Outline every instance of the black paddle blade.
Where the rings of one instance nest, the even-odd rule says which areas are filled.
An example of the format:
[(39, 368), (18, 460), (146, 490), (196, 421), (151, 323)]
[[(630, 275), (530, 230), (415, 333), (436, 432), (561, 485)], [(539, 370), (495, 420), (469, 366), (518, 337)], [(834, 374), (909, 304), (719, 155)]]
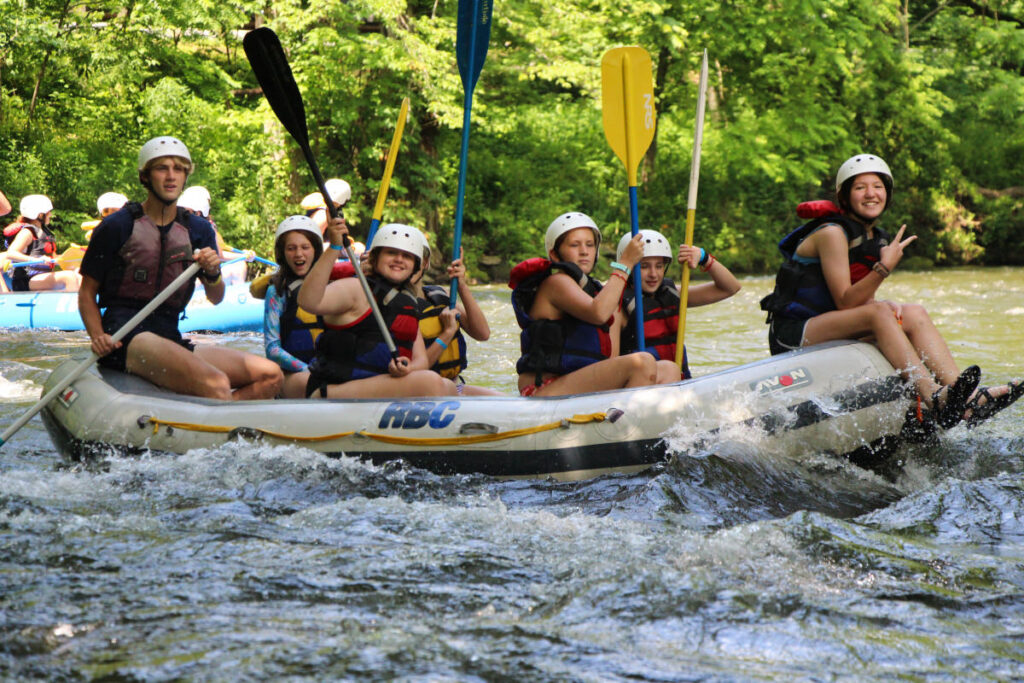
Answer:
[(305, 151), (309, 148), (306, 118), (303, 100), (279, 39), (273, 29), (261, 27), (248, 32), (243, 39), (243, 47), (252, 69), (271, 107), (284, 126)]

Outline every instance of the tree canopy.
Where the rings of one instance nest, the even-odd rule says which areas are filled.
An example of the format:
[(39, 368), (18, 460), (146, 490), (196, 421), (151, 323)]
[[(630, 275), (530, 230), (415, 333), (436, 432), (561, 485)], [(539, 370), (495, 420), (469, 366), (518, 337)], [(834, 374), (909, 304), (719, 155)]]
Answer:
[[(601, 118), (601, 55), (611, 47), (637, 44), (650, 52), (654, 66), (658, 134), (641, 168), (640, 217), (642, 227), (662, 228), (675, 243), (683, 234), (701, 51), (708, 49), (711, 65), (695, 238), (740, 271), (763, 272), (776, 267), (778, 238), (799, 223), (794, 207), (803, 200), (830, 198), (835, 170), (844, 159), (863, 150), (883, 156), (894, 171), (896, 191), (885, 223), (920, 236), (911, 251), (917, 265), (1024, 264), (1024, 209), (1024, 0), (943, 0), (864, 3), (847, 0), (795, 0), (754, 3), (731, 0), (564, 0), (495, 2), (489, 54), (475, 90), (463, 236), (467, 260), (474, 266), (486, 255), (490, 274), (499, 278), (515, 260), (541, 254), (545, 228), (555, 216), (574, 209), (594, 216), (610, 246), (630, 225), (625, 171), (605, 142)], [(297, 211), (300, 198), (315, 189), (300, 152), (263, 99), (240, 45), (246, 30), (267, 24), (279, 34), (304, 97), (312, 146), (325, 175), (348, 179), (354, 193), (344, 212), (356, 236), (366, 234), (402, 97), (412, 103), (383, 218), (424, 227), (441, 253), (449, 254), (454, 225), (463, 94), (455, 58), (456, 0), (262, 0), (163, 0), (159, 3), (61, 0), (8, 0), (0, 6), (0, 187), (15, 205), (23, 194), (45, 193), (54, 200), (61, 238), (81, 242), (80, 222), (95, 215), (95, 197), (110, 189), (141, 199), (134, 159), (141, 143), (155, 135), (176, 135), (190, 147), (197, 167), (190, 183), (205, 185), (213, 197), (213, 216), (229, 243), (269, 252), (275, 223)]]

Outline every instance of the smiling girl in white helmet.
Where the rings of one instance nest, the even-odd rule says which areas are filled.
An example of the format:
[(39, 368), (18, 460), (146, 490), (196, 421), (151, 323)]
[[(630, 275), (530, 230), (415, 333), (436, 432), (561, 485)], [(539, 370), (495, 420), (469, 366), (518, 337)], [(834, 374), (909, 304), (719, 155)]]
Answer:
[(915, 387), (922, 402), (938, 425), (948, 429), (966, 417), (971, 427), (1011, 404), (1024, 393), (1024, 385), (1019, 383), (975, 392), (980, 379), (980, 368), (972, 365), (961, 373), (947, 345), (923, 306), (875, 299), (878, 289), (899, 264), (905, 250), (917, 236), (904, 237), (906, 224), (891, 238), (877, 225), (893, 196), (893, 175), (885, 161), (874, 155), (858, 154), (843, 162), (836, 175), (835, 188), (839, 211), (821, 216), (795, 230), (779, 243), (786, 258), (777, 278), (775, 291), (762, 301), (762, 309), (769, 311), (769, 340), (772, 354), (837, 339), (868, 339), (874, 342), (893, 366)]
[(424, 238), (417, 228), (400, 224), (387, 224), (378, 230), (369, 249), (367, 280), (399, 356), (393, 359), (358, 278), (350, 277), (329, 281), (334, 265), (342, 251), (349, 230), (343, 218), (329, 220), (326, 237), (330, 242), (299, 289), (298, 303), (303, 309), (324, 318), (324, 330), (317, 339), (315, 356), (309, 366), (310, 376), (306, 394), (313, 397), (350, 398), (456, 395), (455, 383), (430, 370), (419, 325), (419, 303), (409, 288), (410, 280), (419, 268), (423, 253)]

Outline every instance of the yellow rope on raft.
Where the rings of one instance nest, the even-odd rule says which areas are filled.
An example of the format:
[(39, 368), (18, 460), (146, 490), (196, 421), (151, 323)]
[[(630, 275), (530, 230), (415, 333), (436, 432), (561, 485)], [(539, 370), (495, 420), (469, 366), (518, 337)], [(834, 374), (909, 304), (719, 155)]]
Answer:
[[(352, 431), (320, 436), (294, 436), (257, 428), (248, 428), (263, 435), (287, 441), (298, 442), (322, 442), (357, 435), (393, 445), (426, 446), (453, 446), (485, 443), (520, 437), (561, 428), (566, 428), (573, 423), (578, 425), (605, 421), (606, 413), (599, 412), (588, 414), (580, 414), (555, 422), (491, 434), (450, 437), (408, 437)], [(231, 433), (236, 427), (202, 425), (190, 423), (165, 421), (149, 417), (149, 422), (153, 424), (153, 434), (156, 434), (161, 426), (165, 426), (189, 431), (209, 433)]]

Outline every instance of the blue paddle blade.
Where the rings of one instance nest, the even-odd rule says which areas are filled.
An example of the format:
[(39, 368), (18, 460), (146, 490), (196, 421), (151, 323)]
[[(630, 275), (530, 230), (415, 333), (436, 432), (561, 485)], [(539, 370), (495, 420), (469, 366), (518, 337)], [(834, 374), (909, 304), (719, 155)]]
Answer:
[(465, 90), (471, 90), (477, 81), (488, 51), (493, 4), (493, 0), (459, 0), (458, 7), (456, 53), (459, 71)]

